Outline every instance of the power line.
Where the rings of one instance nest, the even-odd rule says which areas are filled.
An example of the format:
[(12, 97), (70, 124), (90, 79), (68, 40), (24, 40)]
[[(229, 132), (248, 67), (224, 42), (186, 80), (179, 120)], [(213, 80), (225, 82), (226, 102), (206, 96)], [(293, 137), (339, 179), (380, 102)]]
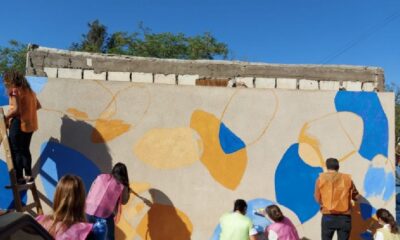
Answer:
[(348, 42), (341, 48), (321, 60), (320, 64), (326, 64), (330, 62), (334, 59), (346, 52), (355, 46), (369, 37), (376, 32), (383, 28), (391, 22), (395, 20), (399, 17), (400, 17), (400, 11), (399, 11), (385, 18), (385, 20), (381, 23), (376, 24), (369, 28), (368, 30), (361, 34), (356, 38)]

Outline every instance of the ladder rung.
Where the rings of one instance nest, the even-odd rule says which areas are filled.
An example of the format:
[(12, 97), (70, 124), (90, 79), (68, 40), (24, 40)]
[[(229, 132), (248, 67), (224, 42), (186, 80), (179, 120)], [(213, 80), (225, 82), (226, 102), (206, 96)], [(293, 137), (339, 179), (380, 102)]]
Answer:
[(25, 206), (23, 206), (22, 211), (27, 211), (36, 207), (37, 207), (37, 206), (36, 202), (33, 202)]
[(32, 188), (36, 185), (32, 182), (30, 183), (29, 183), (21, 185), (16, 185), (19, 192), (20, 191), (27, 190)]
[[(35, 183), (33, 182), (26, 184), (21, 184), (23, 185), (17, 184), (15, 185), (18, 191), (28, 190), (29, 189), (33, 188)], [(12, 189), (13, 187), (13, 185), (6, 185), (5, 188), (8, 189)]]

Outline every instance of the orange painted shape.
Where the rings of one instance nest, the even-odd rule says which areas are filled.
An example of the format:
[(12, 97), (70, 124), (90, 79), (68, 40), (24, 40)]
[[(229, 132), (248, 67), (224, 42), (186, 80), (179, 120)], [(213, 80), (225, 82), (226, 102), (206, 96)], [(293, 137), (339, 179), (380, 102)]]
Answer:
[(201, 161), (207, 168), (214, 179), (227, 188), (233, 190), (237, 188), (244, 174), (247, 164), (247, 156), (246, 147), (231, 154), (225, 154), (219, 142), (219, 136), (220, 120), (211, 114), (200, 110), (197, 110), (193, 112), (191, 119), (190, 127), (197, 131), (203, 142), (203, 153), (201, 157)]
[(71, 114), (74, 118), (81, 120), (85, 120), (89, 118), (88, 117), (87, 113), (79, 110), (75, 108), (68, 108), (67, 111), (67, 113)]
[(92, 142), (97, 143), (103, 143), (111, 140), (121, 135), (129, 130), (131, 126), (132, 125), (128, 124), (121, 120), (112, 120), (98, 119), (95, 124), (95, 128), (92, 132), (92, 137), (91, 135)]
[(168, 239), (181, 240), (187, 240), (191, 239), (191, 234), (193, 230), (193, 226), (189, 218), (183, 212), (178, 209), (168, 205), (160, 204), (153, 204), (147, 214), (143, 218), (139, 224), (136, 231), (138, 235), (143, 239), (150, 240), (164, 240)]

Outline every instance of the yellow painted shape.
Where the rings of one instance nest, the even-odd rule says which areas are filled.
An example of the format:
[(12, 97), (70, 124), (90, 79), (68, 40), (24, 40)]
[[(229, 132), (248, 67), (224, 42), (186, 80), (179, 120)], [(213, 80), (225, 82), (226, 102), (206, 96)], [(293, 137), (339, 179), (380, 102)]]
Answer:
[(142, 138), (134, 145), (133, 150), (136, 157), (142, 161), (156, 168), (165, 169), (172, 169), (187, 166), (199, 160), (199, 145), (196, 136), (196, 132), (190, 128), (157, 128), (151, 130), (144, 134)]
[(138, 225), (137, 230), (138, 235), (143, 239), (150, 240), (164, 240), (168, 239), (181, 240), (187, 240), (191, 239), (191, 234), (193, 230), (193, 226), (189, 218), (180, 210), (172, 206), (160, 204), (153, 204), (147, 214), (146, 214)]
[(131, 226), (125, 218), (120, 218), (120, 221), (116, 224), (115, 229), (115, 238), (118, 240), (130, 240), (134, 238), (137, 234), (135, 228)]
[(190, 127), (196, 130), (200, 136), (203, 142), (203, 153), (201, 157), (201, 161), (206, 167), (215, 180), (227, 188), (233, 190), (239, 185), (245, 171), (247, 164), (247, 156), (246, 147), (231, 154), (226, 154), (221, 147), (219, 140), (219, 135), (220, 121), (214, 115), (200, 110), (197, 110), (193, 112), (191, 119)]
[(142, 203), (138, 203), (135, 207), (136, 212), (141, 212), (145, 207), (146, 206)]
[(134, 183), (130, 183), (130, 188), (134, 190), (137, 193), (141, 193), (146, 191), (150, 189), (150, 184), (148, 183), (142, 183), (132, 182)]
[[(119, 222), (116, 225), (115, 230), (116, 240), (129, 240), (134, 238), (137, 234), (135, 228), (130, 223), (143, 211), (145, 207), (142, 202), (136, 203), (138, 199), (134, 194), (131, 194), (128, 203), (122, 206), (122, 215)], [(140, 194), (147, 191), (150, 187), (151, 184), (134, 182), (130, 184), (130, 188), (134, 190), (136, 193)]]
[(320, 150), (320, 144), (318, 140), (314, 137), (310, 135), (306, 132), (309, 127), (307, 122), (302, 128), (300, 132), (298, 140), (299, 144), (299, 154), (300, 156), (303, 160), (304, 161), (311, 166), (316, 167), (324, 167), (324, 162), (322, 154)]
[(68, 108), (67, 111), (67, 113), (71, 114), (74, 118), (81, 120), (87, 120), (88, 118), (88, 117), (87, 113), (79, 110), (75, 108)]
[(103, 143), (111, 140), (121, 135), (129, 130), (131, 126), (132, 125), (128, 124), (121, 120), (112, 120), (98, 119), (95, 124), (95, 128), (92, 132), (92, 137), (91, 135), (92, 142), (97, 143)]

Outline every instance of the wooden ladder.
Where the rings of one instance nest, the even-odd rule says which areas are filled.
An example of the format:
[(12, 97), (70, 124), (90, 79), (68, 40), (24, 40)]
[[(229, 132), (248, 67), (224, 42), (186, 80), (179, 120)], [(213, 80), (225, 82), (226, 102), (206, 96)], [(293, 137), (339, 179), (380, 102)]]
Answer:
[[(4, 109), (0, 107), (0, 144), (3, 144), (5, 156), (10, 178), (11, 185), (5, 188), (12, 189), (13, 193), (14, 202), (15, 210), (19, 212), (23, 212), (27, 211), (33, 215), (39, 215), (43, 214), (43, 212), (35, 182), (33, 182), (21, 185), (22, 184), (17, 184), (17, 180), (13, 162), (11, 151), (9, 143), (6, 125), (5, 118)], [(21, 198), (21, 192), (25, 190), (31, 190), (32, 195), (34, 201), (30, 204), (23, 206)], [(36, 214), (32, 209), (36, 207)]]

